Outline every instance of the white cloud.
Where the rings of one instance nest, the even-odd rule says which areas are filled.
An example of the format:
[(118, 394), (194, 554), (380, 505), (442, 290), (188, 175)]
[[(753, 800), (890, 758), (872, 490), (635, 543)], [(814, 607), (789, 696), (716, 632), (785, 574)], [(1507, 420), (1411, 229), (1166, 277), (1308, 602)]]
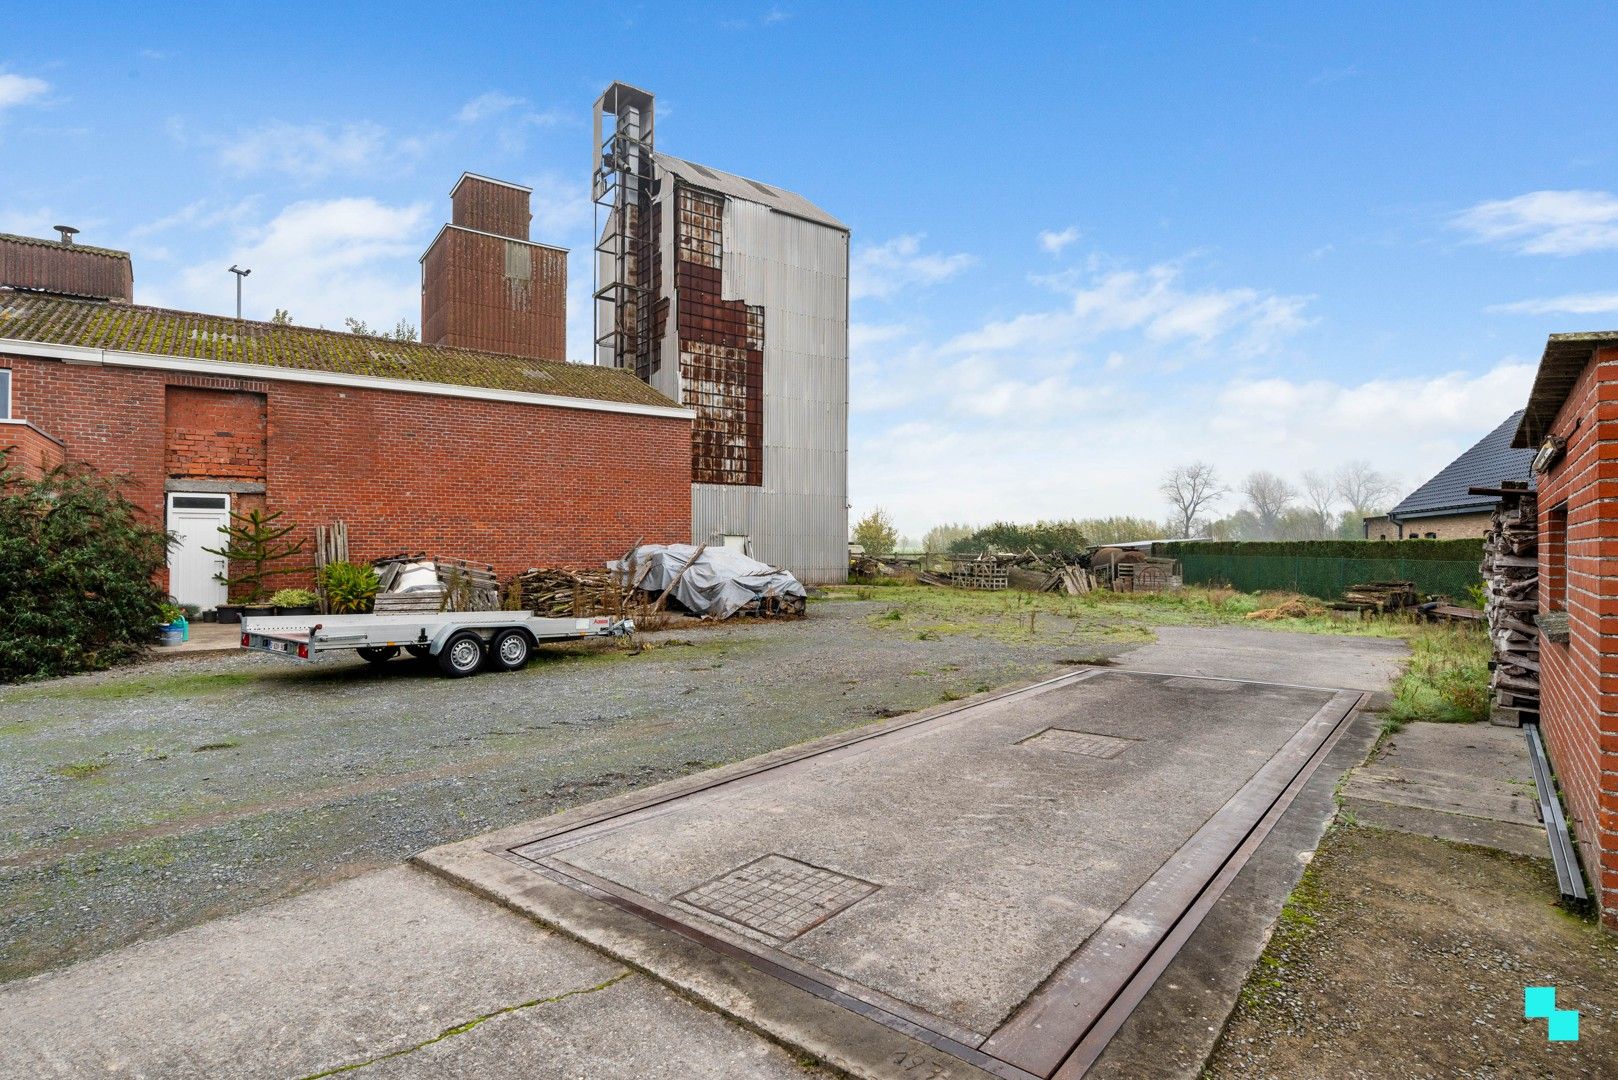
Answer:
[[(1166, 514), (1156, 487), (1171, 466), (1196, 458), (1213, 462), (1228, 483), (1262, 467), (1295, 479), (1307, 468), (1328, 469), (1360, 457), (1411, 485), (1435, 473), (1525, 401), (1535, 365), (1507, 360), (1483, 372), (1455, 372), (1406, 378), (1353, 381), (1278, 378), (1141, 383), (1093, 366), (1078, 366), (1068, 375), (1016, 381), (998, 391), (1007, 399), (979, 415), (911, 410), (886, 417), (856, 414), (850, 455), (852, 512), (856, 517), (879, 505), (891, 512), (900, 531), (917, 535), (943, 520), (987, 521), (1131, 514), (1158, 520)], [(1237, 508), (1229, 499), (1219, 512)]]
[(889, 299), (908, 287), (935, 285), (956, 276), (974, 263), (972, 255), (962, 253), (943, 255), (921, 252), (922, 233), (901, 236), (877, 245), (868, 245), (857, 249), (850, 260), (850, 299)]
[(1586, 190), (1541, 190), (1506, 199), (1480, 203), (1454, 216), (1452, 225), (1472, 234), (1478, 240), (1502, 244), (1523, 253), (1565, 256), (1618, 249), (1618, 198), (1607, 192)]
[(1544, 298), (1531, 299), (1489, 306), (1487, 310), (1496, 313), (1541, 315), (1570, 314), (1578, 315), (1618, 313), (1618, 293), (1583, 293)]
[(462, 123), (475, 123), (506, 112), (523, 103), (523, 99), (498, 91), (490, 91), (468, 101), (457, 113), (457, 119)]
[(409, 151), (409, 142), (390, 148), (386, 130), (375, 123), (321, 124), (296, 125), (280, 121), (273, 121), (256, 129), (242, 132), (237, 138), (222, 145), (219, 151), (220, 161), (229, 169), (242, 175), (266, 172), (279, 172), (300, 180), (317, 180), (333, 174), (350, 174), (374, 171), (393, 159), (399, 150)]
[(235, 203), (225, 204), (206, 199), (197, 200), (158, 219), (133, 227), (129, 232), (130, 237), (141, 238), (175, 230), (206, 230), (239, 223), (247, 219), (257, 207), (259, 200), (257, 196), (251, 196)]
[(143, 302), (207, 311), (232, 311), (235, 285), (225, 268), (234, 263), (253, 270), (246, 282), (244, 309), (249, 318), (267, 318), (275, 308), (287, 308), (299, 324), (342, 328), (344, 317), (351, 315), (375, 325), (390, 326), (401, 317), (419, 325), (420, 291), (416, 259), (431, 236), (427, 204), (391, 206), (368, 197), (301, 201), (285, 207), (267, 221), (238, 228), (235, 242), (204, 263), (194, 264), (170, 280), (143, 289)]
[(1121, 332), (1140, 333), (1148, 343), (1208, 346), (1217, 343), (1239, 356), (1264, 354), (1309, 322), (1303, 314), (1308, 297), (1282, 295), (1245, 287), (1227, 289), (1188, 287), (1183, 284), (1183, 262), (1157, 264), (1145, 270), (1113, 270), (1083, 278), (1048, 279), (1046, 283), (1069, 298), (1067, 307), (1017, 315), (960, 335), (946, 344), (946, 350), (1000, 352), (1067, 345)]
[(1071, 226), (1060, 231), (1042, 230), (1038, 236), (1038, 241), (1041, 248), (1050, 254), (1057, 255), (1080, 238), (1082, 232), (1076, 227)]
[(50, 90), (50, 84), (38, 78), (10, 73), (0, 72), (0, 110), (22, 105), (44, 96)]

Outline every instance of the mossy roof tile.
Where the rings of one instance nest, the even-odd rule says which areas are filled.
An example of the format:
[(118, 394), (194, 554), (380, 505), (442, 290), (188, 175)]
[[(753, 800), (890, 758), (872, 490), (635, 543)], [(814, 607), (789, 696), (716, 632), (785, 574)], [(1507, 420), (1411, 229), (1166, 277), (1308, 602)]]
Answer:
[(334, 331), (127, 304), (87, 301), (0, 290), (0, 339), (249, 364), (278, 368), (407, 380), (672, 408), (680, 407), (629, 372), (613, 368), (534, 359)]

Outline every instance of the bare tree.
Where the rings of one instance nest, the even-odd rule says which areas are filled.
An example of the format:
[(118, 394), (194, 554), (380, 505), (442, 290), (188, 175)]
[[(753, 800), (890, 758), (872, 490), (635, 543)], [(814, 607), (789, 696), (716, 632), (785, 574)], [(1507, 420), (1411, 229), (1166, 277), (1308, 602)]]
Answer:
[(1297, 491), (1279, 475), (1262, 470), (1252, 473), (1244, 480), (1241, 489), (1264, 537), (1269, 540), (1277, 535), (1281, 518), (1297, 495)]
[(1203, 512), (1219, 500), (1228, 491), (1220, 483), (1215, 468), (1201, 461), (1177, 466), (1168, 471), (1160, 485), (1160, 491), (1174, 509), (1172, 524), (1182, 538), (1190, 538)]
[(1340, 495), (1338, 482), (1336, 477), (1317, 470), (1307, 470), (1302, 475), (1303, 496), (1305, 502), (1318, 521), (1318, 538), (1325, 539), (1332, 530), (1334, 510)]
[(1387, 504), (1398, 491), (1398, 483), (1396, 479), (1373, 468), (1367, 461), (1357, 460), (1346, 463), (1336, 471), (1335, 480), (1337, 492), (1348, 505), (1356, 518), (1364, 518), (1385, 509)]

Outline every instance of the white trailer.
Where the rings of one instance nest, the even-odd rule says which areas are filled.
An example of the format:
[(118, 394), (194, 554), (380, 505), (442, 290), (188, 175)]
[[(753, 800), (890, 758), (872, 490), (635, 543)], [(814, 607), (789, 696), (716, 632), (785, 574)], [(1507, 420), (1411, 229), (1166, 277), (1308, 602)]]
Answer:
[(241, 647), (296, 659), (312, 659), (317, 652), (352, 649), (369, 662), (382, 663), (394, 658), (403, 650), (418, 658), (434, 658), (443, 674), (458, 678), (473, 674), (486, 663), (500, 670), (517, 671), (526, 665), (536, 644), (596, 637), (619, 637), (634, 633), (633, 621), (600, 616), (581, 618), (541, 618), (528, 611), (461, 612), (290, 616), (243, 618), (241, 626)]

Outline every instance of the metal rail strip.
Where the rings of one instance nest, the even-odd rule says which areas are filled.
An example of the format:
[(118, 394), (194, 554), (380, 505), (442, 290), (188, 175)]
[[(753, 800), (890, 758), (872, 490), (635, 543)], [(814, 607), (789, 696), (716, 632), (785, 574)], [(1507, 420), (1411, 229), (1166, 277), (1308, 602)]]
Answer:
[(1537, 792), (1541, 819), (1546, 828), (1550, 851), (1561, 894), (1564, 898), (1585, 901), (1589, 899), (1563, 810), (1554, 785), (1554, 781), (1538, 723), (1523, 723)]

